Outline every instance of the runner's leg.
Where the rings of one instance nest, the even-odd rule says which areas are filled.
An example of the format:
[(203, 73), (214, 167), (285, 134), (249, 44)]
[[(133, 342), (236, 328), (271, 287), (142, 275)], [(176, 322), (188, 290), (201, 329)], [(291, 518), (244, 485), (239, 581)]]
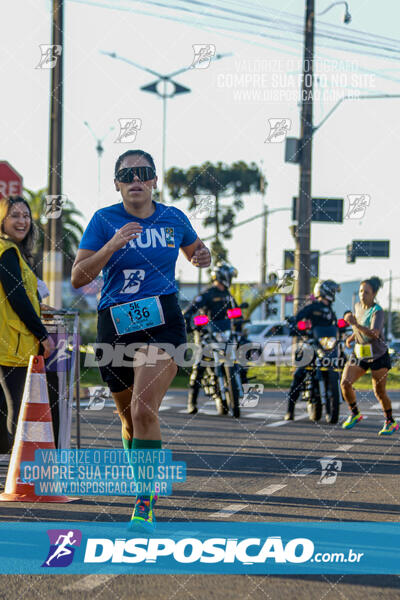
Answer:
[[(177, 371), (177, 366), (171, 357), (161, 350), (162, 359), (158, 359), (154, 365), (145, 364), (134, 367), (134, 383), (131, 406), (134, 435), (132, 446), (132, 450), (149, 449), (161, 449), (162, 445), (158, 411), (163, 398)], [(149, 494), (138, 494), (131, 520), (130, 528), (146, 528), (151, 531), (154, 527), (155, 518), (153, 509), (158, 496), (153, 493)], [(136, 482), (139, 479), (135, 477)]]
[(120, 392), (113, 392), (112, 394), (121, 422), (121, 430), (122, 442), (125, 449), (130, 449), (131, 447), (133, 436), (133, 427), (131, 411), (131, 406), (133, 387), (132, 386)]
[(386, 385), (388, 370), (387, 368), (382, 368), (377, 370), (371, 371), (372, 377), (372, 385), (375, 396), (380, 403), (383, 411), (387, 420), (392, 421), (392, 408), (391, 401), (387, 394), (386, 389)]
[(164, 350), (159, 350), (160, 359), (153, 365), (145, 364), (134, 367), (134, 382), (131, 407), (132, 413), (132, 420), (135, 437), (133, 447), (156, 447), (153, 445), (141, 445), (140, 442), (151, 441), (159, 441), (159, 447), (161, 447), (161, 435), (158, 414), (158, 410), (164, 396), (177, 372), (177, 367), (173, 359)]
[(351, 411), (350, 416), (343, 422), (342, 427), (345, 429), (349, 429), (355, 426), (358, 422), (362, 420), (362, 416), (359, 411), (356, 401), (356, 394), (353, 385), (366, 371), (358, 365), (351, 365), (347, 363), (343, 371), (341, 381), (341, 388), (342, 394)]
[(343, 396), (353, 413), (353, 407), (357, 408), (356, 401), (356, 394), (353, 385), (360, 377), (367, 372), (361, 367), (357, 365), (352, 365), (346, 364), (343, 371), (341, 381), (341, 388)]

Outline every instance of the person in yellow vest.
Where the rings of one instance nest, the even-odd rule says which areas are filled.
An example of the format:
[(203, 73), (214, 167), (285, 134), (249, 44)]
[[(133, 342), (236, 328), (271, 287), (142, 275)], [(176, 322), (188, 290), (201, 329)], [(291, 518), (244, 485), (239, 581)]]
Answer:
[(46, 359), (54, 351), (54, 344), (40, 318), (40, 302), (38, 292), (38, 280), (32, 268), (32, 250), (35, 240), (35, 229), (29, 205), (22, 197), (0, 198), (0, 451), (7, 452), (12, 446), (19, 413), (30, 355), (42, 353)]

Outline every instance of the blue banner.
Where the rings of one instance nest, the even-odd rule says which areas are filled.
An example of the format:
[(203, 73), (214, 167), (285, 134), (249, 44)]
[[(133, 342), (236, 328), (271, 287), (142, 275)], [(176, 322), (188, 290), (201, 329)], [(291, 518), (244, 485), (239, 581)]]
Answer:
[(56, 573), (83, 574), (98, 573), (177, 574), (181, 573), (246, 574), (394, 574), (399, 573), (400, 557), (400, 523), (358, 523), (206, 522), (159, 522), (154, 534), (128, 530), (127, 523), (3, 522), (0, 526), (0, 572), (4, 574), (43, 574)]

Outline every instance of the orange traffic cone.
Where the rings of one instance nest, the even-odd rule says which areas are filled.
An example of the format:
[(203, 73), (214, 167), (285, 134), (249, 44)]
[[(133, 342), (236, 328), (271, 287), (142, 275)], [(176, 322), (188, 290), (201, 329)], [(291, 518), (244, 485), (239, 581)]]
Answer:
[(31, 356), (28, 368), (23, 397), (6, 481), (5, 490), (0, 496), (0, 501), (39, 502), (68, 502), (75, 499), (64, 496), (39, 496), (35, 494), (35, 484), (25, 483), (20, 480), (20, 466), (22, 461), (35, 461), (35, 449), (55, 449), (54, 435), (47, 386), (43, 356)]

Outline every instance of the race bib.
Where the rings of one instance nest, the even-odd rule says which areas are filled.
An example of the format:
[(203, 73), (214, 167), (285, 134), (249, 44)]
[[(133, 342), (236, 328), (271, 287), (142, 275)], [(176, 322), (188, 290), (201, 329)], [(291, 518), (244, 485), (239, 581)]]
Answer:
[(355, 344), (355, 348), (354, 349), (356, 357), (360, 359), (371, 358), (372, 356), (372, 348), (371, 344)]
[(158, 296), (155, 296), (111, 307), (110, 311), (116, 332), (121, 335), (151, 328), (164, 324), (165, 322), (163, 310)]

